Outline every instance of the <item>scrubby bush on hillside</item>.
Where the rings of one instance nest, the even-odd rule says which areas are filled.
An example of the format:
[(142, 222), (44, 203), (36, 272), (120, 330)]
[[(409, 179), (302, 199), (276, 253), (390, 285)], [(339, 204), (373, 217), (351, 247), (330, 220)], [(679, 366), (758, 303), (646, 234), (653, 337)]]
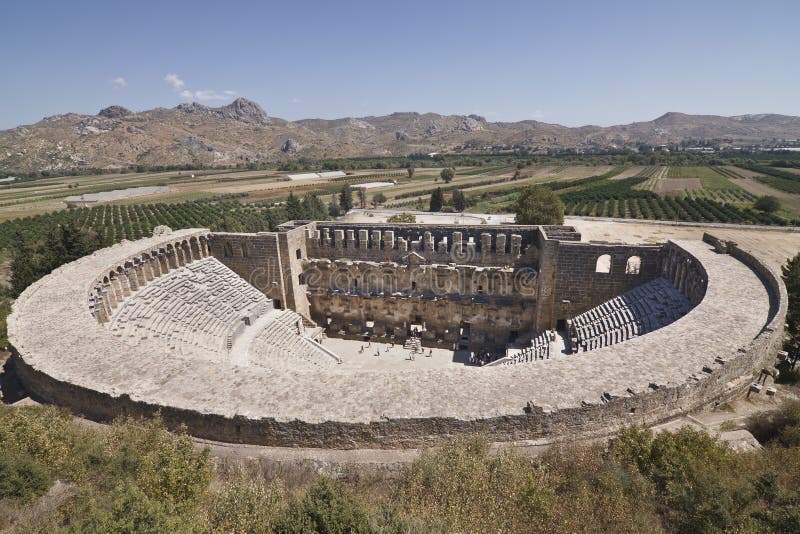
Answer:
[(25, 502), (29, 501), (34, 497), (44, 494), (50, 486), (51, 482), (49, 474), (46, 468), (29, 457), (3, 453), (0, 457), (0, 499), (7, 498), (19, 499)]

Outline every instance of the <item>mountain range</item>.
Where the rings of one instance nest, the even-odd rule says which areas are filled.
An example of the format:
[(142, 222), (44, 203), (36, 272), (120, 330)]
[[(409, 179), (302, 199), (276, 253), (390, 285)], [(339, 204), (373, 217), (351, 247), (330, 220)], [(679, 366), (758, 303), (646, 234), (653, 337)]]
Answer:
[(513, 122), (490, 122), (478, 115), (441, 115), (434, 113), (403, 112), (358, 118), (286, 120), (268, 115), (258, 103), (239, 97), (228, 105), (214, 108), (195, 103), (135, 112), (120, 106), (110, 106), (93, 115), (69, 113), (47, 117), (36, 123), (0, 131), (0, 173), (67, 172), (82, 168), (110, 169), (139, 165), (147, 166), (200, 164), (217, 166), (266, 161), (286, 161), (304, 157), (313, 159), (347, 157), (399, 156), (417, 153), (463, 153), (526, 149), (533, 153), (544, 153), (549, 149), (601, 150), (611, 148), (638, 148), (641, 144), (658, 145), (705, 140), (725, 145), (773, 145), (800, 139), (800, 117), (774, 114), (743, 115), (739, 116), (691, 115), (669, 112), (654, 120), (606, 127), (596, 126), (569, 127), (532, 120)]

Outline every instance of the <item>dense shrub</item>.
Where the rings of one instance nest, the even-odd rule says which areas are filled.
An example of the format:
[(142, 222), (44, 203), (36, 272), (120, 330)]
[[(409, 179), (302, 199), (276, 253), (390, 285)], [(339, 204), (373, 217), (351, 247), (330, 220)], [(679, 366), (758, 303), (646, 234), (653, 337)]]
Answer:
[(44, 494), (50, 486), (51, 480), (46, 468), (29, 457), (4, 453), (0, 453), (0, 498), (12, 498), (27, 502), (34, 497)]
[(302, 497), (291, 502), (283, 514), (279, 519), (275, 528), (276, 533), (320, 533), (324, 534), (347, 533), (365, 533), (373, 531), (367, 509), (361, 500), (353, 495), (343, 483), (335, 481), (327, 477), (323, 477), (308, 489)]
[(759, 197), (754, 203), (753, 207), (758, 210), (768, 213), (772, 213), (778, 211), (780, 208), (780, 202), (776, 197), (768, 195)]

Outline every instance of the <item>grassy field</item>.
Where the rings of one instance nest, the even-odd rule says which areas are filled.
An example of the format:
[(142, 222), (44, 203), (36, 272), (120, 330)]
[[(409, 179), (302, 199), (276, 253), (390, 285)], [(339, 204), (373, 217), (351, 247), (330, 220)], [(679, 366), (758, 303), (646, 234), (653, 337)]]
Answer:
[(690, 166), (684, 167), (674, 166), (669, 168), (668, 175), (669, 178), (695, 178), (700, 180), (703, 189), (711, 191), (719, 189), (734, 189), (737, 187), (731, 183), (726, 176), (719, 172), (714, 167), (706, 166)]

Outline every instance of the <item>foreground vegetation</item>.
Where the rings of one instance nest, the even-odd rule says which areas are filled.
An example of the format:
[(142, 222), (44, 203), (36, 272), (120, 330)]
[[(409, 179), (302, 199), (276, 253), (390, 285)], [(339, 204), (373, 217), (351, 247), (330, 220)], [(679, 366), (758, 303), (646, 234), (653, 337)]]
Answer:
[(706, 434), (688, 429), (656, 435), (633, 427), (622, 432), (610, 446), (556, 446), (534, 461), (510, 450), (491, 455), (485, 437), (460, 438), (428, 451), (400, 471), (372, 474), (345, 469), (338, 479), (322, 476), (309, 467), (277, 465), (265, 461), (234, 463), (214, 460), (183, 433), (166, 433), (160, 421), (121, 420), (101, 430), (73, 423), (69, 414), (53, 407), (0, 408), (0, 530), (14, 532), (579, 532), (704, 532), (747, 531), (794, 532), (800, 518), (800, 404), (787, 404), (765, 438), (769, 444), (761, 451), (737, 454)]

